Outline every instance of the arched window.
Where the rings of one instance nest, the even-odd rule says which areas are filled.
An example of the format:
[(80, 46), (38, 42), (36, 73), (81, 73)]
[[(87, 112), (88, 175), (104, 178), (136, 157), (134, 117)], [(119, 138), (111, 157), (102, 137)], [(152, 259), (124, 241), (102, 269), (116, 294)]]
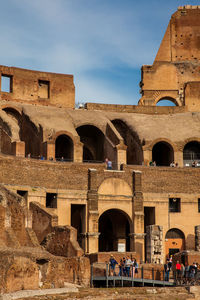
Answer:
[(104, 160), (104, 134), (97, 127), (90, 125), (85, 125), (81, 126), (76, 129), (80, 137), (80, 141), (84, 144), (83, 149), (83, 161), (89, 162), (92, 161), (99, 161), (103, 162)]
[(57, 160), (72, 161), (73, 161), (73, 143), (72, 139), (68, 136), (64, 134), (59, 136), (58, 136), (56, 140), (55, 147), (55, 155)]
[(175, 99), (170, 97), (164, 97), (166, 98), (161, 98), (156, 104), (156, 106), (177, 106), (177, 103)]
[(185, 249), (185, 237), (184, 233), (180, 230), (176, 228), (171, 228), (173, 229), (168, 230), (165, 236), (165, 246), (166, 258)]
[(121, 120), (117, 119), (112, 121), (113, 124), (124, 140), (125, 145), (127, 145), (127, 164), (130, 164), (141, 165), (143, 160), (143, 155), (142, 146), (139, 138), (137, 133), (133, 130), (129, 128), (126, 123)]
[(164, 141), (162, 141), (157, 143), (153, 146), (152, 153), (152, 160), (155, 161), (157, 166), (169, 166), (172, 161), (173, 163), (174, 159), (174, 154), (173, 149), (171, 145)]

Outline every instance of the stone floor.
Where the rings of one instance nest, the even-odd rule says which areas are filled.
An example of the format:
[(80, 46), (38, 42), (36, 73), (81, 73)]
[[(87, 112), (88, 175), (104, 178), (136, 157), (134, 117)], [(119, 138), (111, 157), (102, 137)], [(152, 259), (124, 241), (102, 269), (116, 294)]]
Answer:
[(59, 289), (45, 290), (32, 291), (27, 294), (27, 291), (16, 292), (12, 294), (2, 295), (0, 299), (5, 300), (17, 299), (24, 300), (81, 300), (91, 299), (92, 300), (100, 300), (104, 299), (109, 300), (150, 300), (148, 299), (157, 300), (179, 300), (200, 299), (199, 295), (200, 290), (194, 290), (189, 292), (186, 288), (181, 287), (163, 288), (142, 287), (138, 287), (130, 288), (132, 287), (122, 288), (108, 288), (110, 289), (102, 288), (97, 289), (83, 288), (79, 288), (75, 287), (74, 291), (70, 290)]

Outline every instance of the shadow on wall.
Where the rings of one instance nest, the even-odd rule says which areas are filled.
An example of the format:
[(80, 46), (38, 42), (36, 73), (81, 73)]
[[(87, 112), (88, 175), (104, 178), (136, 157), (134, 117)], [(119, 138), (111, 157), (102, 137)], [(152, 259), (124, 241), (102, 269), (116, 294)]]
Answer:
[(132, 130), (124, 121), (117, 119), (116, 119), (112, 121), (113, 124), (124, 140), (124, 142), (127, 147), (127, 164), (140, 165), (142, 165), (143, 160), (143, 156), (142, 145), (138, 135), (136, 131)]

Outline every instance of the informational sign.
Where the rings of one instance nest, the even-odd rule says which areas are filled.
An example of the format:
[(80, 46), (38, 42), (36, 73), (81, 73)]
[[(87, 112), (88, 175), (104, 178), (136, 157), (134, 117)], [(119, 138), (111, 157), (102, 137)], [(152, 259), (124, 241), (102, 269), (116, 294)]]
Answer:
[(118, 243), (118, 252), (125, 252), (126, 251), (125, 247), (125, 243)]

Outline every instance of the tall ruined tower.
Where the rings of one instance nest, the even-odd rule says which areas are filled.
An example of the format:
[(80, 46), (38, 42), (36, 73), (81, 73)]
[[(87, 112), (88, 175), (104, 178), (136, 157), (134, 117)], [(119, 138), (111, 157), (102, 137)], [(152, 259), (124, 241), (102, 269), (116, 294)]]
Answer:
[(178, 106), (187, 106), (190, 111), (200, 111), (200, 102), (199, 98), (200, 94), (200, 6), (195, 6), (187, 5), (179, 7), (177, 11), (172, 16), (157, 54), (152, 66), (145, 65), (142, 67), (141, 92), (142, 96), (139, 102), (140, 105), (156, 105), (160, 100), (165, 99), (171, 100), (173, 102)]

